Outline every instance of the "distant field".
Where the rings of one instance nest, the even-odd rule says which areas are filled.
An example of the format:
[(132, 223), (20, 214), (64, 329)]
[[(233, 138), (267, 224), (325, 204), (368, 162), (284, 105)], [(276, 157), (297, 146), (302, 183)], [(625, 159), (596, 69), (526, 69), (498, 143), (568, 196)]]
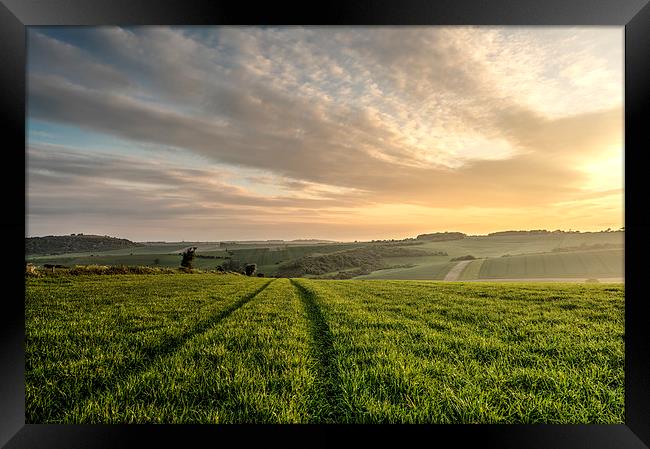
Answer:
[(333, 422), (366, 423), (399, 422), (455, 423), (624, 423), (624, 287), (620, 284), (543, 284), (451, 283), (424, 281), (341, 281), (270, 279), (211, 274), (105, 275), (51, 276), (26, 279), (26, 423), (124, 423)]
[(465, 239), (443, 242), (435, 242), (427, 243), (419, 248), (441, 249), (449, 253), (450, 257), (454, 257), (471, 254), (477, 257), (500, 257), (505, 254), (515, 255), (529, 253), (550, 252), (555, 248), (594, 244), (624, 244), (624, 232), (614, 232), (608, 233), (602, 232), (600, 233), (564, 233), (540, 235), (466, 237)]
[[(270, 275), (274, 275), (278, 269), (278, 265), (307, 255), (316, 254), (324, 254), (353, 248), (356, 246), (353, 242), (348, 244), (332, 244), (310, 245), (284, 245), (277, 247), (271, 247), (236, 249), (232, 249), (233, 254), (232, 257), (245, 263), (256, 263), (258, 266), (258, 271)], [(212, 252), (203, 253), (208, 255), (212, 254), (217, 255), (220, 253)]]
[[(459, 240), (440, 242), (429, 242), (416, 247), (420, 249), (444, 251), (448, 253), (447, 258), (388, 258), (388, 263), (400, 264), (413, 263), (415, 267), (376, 271), (368, 275), (356, 277), (359, 279), (369, 279), (442, 280), (457, 262), (449, 262), (452, 258), (467, 255), (482, 258), (469, 264), (461, 274), (459, 280), (510, 278), (572, 278), (576, 277), (589, 278), (622, 278), (624, 274), (624, 251), (622, 247), (624, 239), (623, 233), (566, 234), (480, 237), (469, 237)], [(596, 244), (620, 245), (621, 249), (587, 250), (576, 250), (565, 252), (552, 252), (555, 248), (576, 247)]]
[[(52, 263), (61, 264), (66, 266), (83, 265), (139, 265), (167, 267), (179, 267), (181, 256), (176, 254), (152, 253), (154, 254), (112, 255), (106, 255), (103, 253), (96, 253), (99, 255), (93, 256), (71, 256), (67, 255), (54, 258), (43, 258), (34, 261), (38, 264)], [(210, 268), (215, 268), (222, 260), (196, 258), (194, 262), (194, 266), (201, 269)]]
[[(362, 279), (442, 280), (457, 262), (450, 261), (456, 257), (470, 255), (480, 259), (469, 264), (460, 275), (459, 280), (520, 278), (525, 279), (540, 278), (622, 278), (624, 274), (623, 257), (624, 232), (602, 232), (598, 233), (553, 233), (540, 235), (481, 236), (441, 242), (426, 242), (420, 245), (405, 241), (403, 248), (418, 251), (447, 253), (445, 256), (397, 257), (383, 257), (383, 266), (396, 268), (379, 269), (355, 278)], [(103, 265), (144, 265), (166, 267), (178, 267), (181, 259), (179, 252), (190, 245), (198, 246), (197, 254), (211, 258), (196, 257), (194, 264), (196, 268), (213, 270), (230, 257), (244, 264), (257, 263), (257, 271), (268, 277), (276, 275), (281, 264), (288, 264), (307, 256), (315, 256), (364, 247), (373, 248), (374, 243), (328, 243), (312, 244), (246, 243), (228, 244), (222, 249), (218, 243), (202, 242), (198, 243), (178, 242), (164, 244), (152, 244), (142, 247), (100, 252), (67, 254), (55, 256), (31, 256), (26, 259), (36, 264), (55, 263), (69, 266), (94, 264)], [(609, 245), (609, 248), (585, 250), (580, 247), (591, 245)], [(342, 267), (337, 271), (350, 271), (355, 268)], [(336, 275), (337, 270), (325, 275)], [(393, 244), (396, 248), (400, 247), (398, 242)]]
[(610, 277), (622, 277), (624, 273), (624, 254), (622, 250), (606, 250), (581, 251), (562, 253), (551, 253), (486, 259), (480, 267), (478, 278), (484, 279), (495, 278), (537, 278), (585, 277), (589, 278)]
[[(388, 269), (376, 271), (368, 275), (359, 276), (355, 279), (384, 279), (388, 280), (395, 279), (418, 280), (442, 280), (448, 272), (457, 262), (449, 262), (449, 257), (432, 257), (428, 258), (424, 257), (414, 261), (417, 263), (415, 267), (409, 268)], [(413, 262), (413, 259), (399, 258), (389, 258), (390, 263), (401, 264)]]
[[(141, 265), (167, 267), (178, 267), (182, 258), (178, 253), (189, 246), (198, 245), (197, 254), (217, 258), (208, 258), (196, 257), (193, 264), (198, 269), (214, 269), (225, 261), (225, 257), (231, 257), (244, 263), (257, 263), (259, 272), (269, 275), (274, 275), (280, 263), (289, 261), (306, 255), (332, 252), (353, 248), (358, 245), (353, 243), (337, 244), (296, 244), (278, 245), (230, 244), (225, 248), (218, 248), (218, 244), (206, 244), (179, 243), (175, 244), (158, 244), (141, 247), (99, 252), (73, 253), (51, 256), (31, 256), (26, 259), (41, 266), (46, 263), (54, 263), (68, 266), (81, 265)], [(226, 249), (234, 254), (229, 254)]]
[(459, 280), (467, 280), (478, 279), (481, 268), (484, 263), (486, 259), (478, 259), (471, 262), (466, 267), (459, 277)]
[(72, 257), (77, 258), (83, 258), (88, 257), (92, 254), (104, 256), (127, 256), (131, 255), (166, 254), (170, 254), (189, 246), (189, 244), (172, 243), (170, 244), (162, 244), (148, 245), (141, 247), (126, 248), (113, 250), (101, 251), (91, 251), (70, 253), (55, 255), (32, 255), (27, 258), (35, 261), (48, 260), (58, 260)]

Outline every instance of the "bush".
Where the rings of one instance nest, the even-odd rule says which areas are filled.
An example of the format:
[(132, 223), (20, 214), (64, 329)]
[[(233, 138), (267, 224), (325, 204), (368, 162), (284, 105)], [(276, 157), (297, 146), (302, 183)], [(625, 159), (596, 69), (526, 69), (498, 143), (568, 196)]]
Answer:
[(280, 266), (277, 274), (281, 277), (300, 277), (306, 274), (313, 275), (321, 275), (328, 273), (336, 272), (351, 268), (363, 267), (372, 271), (380, 268), (384, 266), (380, 253), (376, 248), (358, 248), (321, 255), (315, 255), (305, 256)]
[(185, 250), (182, 254), (182, 260), (180, 266), (186, 268), (191, 269), (197, 247), (190, 247)]
[(466, 234), (459, 232), (436, 232), (438, 233), (421, 234), (416, 237), (417, 240), (440, 241), (444, 241), (464, 239), (466, 236)]
[(255, 274), (257, 266), (255, 265), (257, 264), (247, 264), (245, 267), (245, 274), (248, 276), (252, 276)]
[(72, 275), (97, 274), (104, 274), (108, 275), (123, 274), (169, 274), (177, 272), (173, 269), (169, 268), (161, 268), (145, 266), (130, 266), (122, 265), (116, 266), (94, 265), (77, 265), (66, 272)]
[(31, 263), (26, 263), (25, 266), (25, 275), (28, 277), (39, 277), (43, 275), (37, 270), (35, 265)]
[(459, 261), (474, 260), (477, 258), (471, 255), (464, 255), (466, 256), (455, 257), (457, 258), (453, 258), (449, 261)]
[[(154, 267), (150, 266), (134, 266), (120, 265), (116, 266), (98, 265), (77, 265), (71, 268), (66, 267), (57, 269), (53, 272), (51, 268), (44, 268), (36, 267), (31, 271), (26, 270), (26, 277), (54, 276), (79, 275), (113, 275), (136, 274), (165, 274), (194, 273), (202, 273), (215, 272), (226, 273), (218, 267), (216, 271), (205, 271), (197, 269), (191, 269), (183, 267), (179, 268)], [(240, 274), (230, 272), (227, 274)]]
[(264, 273), (257, 273), (257, 277), (265, 277)]
[(241, 263), (239, 260), (233, 259), (228, 259), (224, 261), (224, 262), (221, 266), (224, 271), (226, 271), (239, 272), (241, 268)]

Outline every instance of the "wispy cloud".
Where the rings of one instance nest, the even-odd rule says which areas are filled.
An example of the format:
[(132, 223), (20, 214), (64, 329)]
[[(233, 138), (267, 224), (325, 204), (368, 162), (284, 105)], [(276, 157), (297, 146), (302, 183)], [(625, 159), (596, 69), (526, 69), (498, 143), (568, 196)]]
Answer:
[[(114, 220), (170, 220), (170, 227), (187, 215), (216, 223), (222, 218), (259, 223), (289, 232), (296, 220), (333, 226), (371, 216), (370, 209), (408, 204), (454, 215), (468, 208), (496, 209), (552, 208), (612, 188), (598, 185), (598, 160), (612, 160), (612, 149), (622, 155), (622, 29), (413, 27), (362, 28), (257, 28), (253, 27), (173, 28), (145, 27), (124, 29), (103, 27), (51, 33), (46, 28), (29, 31), (28, 118), (82, 129), (151, 147), (151, 158), (101, 155), (43, 147), (29, 149), (29, 214), (42, 228), (61, 214), (106, 216)], [(203, 161), (201, 170), (166, 160), (159, 148), (172, 148)], [(609, 220), (619, 220), (622, 213), (608, 209)]]

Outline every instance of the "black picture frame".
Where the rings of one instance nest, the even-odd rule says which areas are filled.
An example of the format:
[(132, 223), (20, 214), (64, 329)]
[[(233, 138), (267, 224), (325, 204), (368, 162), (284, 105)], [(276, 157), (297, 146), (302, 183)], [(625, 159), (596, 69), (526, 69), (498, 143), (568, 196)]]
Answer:
[[(421, 441), (434, 446), (521, 448), (646, 448), (650, 446), (650, 337), (643, 285), (645, 275), (644, 258), (649, 254), (650, 214), (643, 210), (648, 197), (643, 156), (648, 148), (644, 120), (650, 107), (650, 5), (647, 0), (458, 0), (342, 1), (282, 7), (275, 2), (248, 3), (199, 0), (188, 1), (138, 0), (0, 0), (0, 117), (3, 133), (5, 172), (1, 177), (3, 208), (0, 226), (5, 237), (5, 253), (1, 260), (4, 286), (2, 324), (0, 332), (0, 444), (9, 449), (27, 448), (182, 447), (207, 443), (217, 445), (227, 444), (224, 438), (234, 437), (239, 445), (261, 440), (263, 445), (276, 438), (279, 443), (293, 444), (296, 438), (307, 444), (328, 444), (359, 436), (366, 445), (394, 440), (411, 444)], [(26, 192), (19, 186), (25, 182), (25, 97), (26, 27), (41, 25), (222, 25), (230, 24), (289, 25), (435, 25), (616, 25), (625, 27), (625, 290), (625, 425), (478, 425), (382, 426), (302, 425), (298, 426), (124, 425), (25, 425), (24, 344), (24, 268), (16, 255), (24, 253)]]

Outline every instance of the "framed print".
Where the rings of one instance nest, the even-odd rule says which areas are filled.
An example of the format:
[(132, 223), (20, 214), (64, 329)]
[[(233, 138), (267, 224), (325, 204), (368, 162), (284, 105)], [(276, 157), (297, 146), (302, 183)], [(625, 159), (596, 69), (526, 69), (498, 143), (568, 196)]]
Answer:
[[(3, 273), (12, 293), (6, 296), (0, 360), (2, 366), (0, 443), (6, 448), (179, 446), (203, 440), (336, 442), (348, 439), (454, 441), (454, 446), (640, 448), (650, 446), (649, 355), (643, 282), (649, 220), (645, 209), (644, 120), (648, 107), (650, 5), (644, 0), (585, 2), (347, 2), (290, 10), (212, 2), (1, 1), (0, 32), (3, 121), (8, 139), (3, 227), (9, 235)], [(24, 250), (24, 264), (12, 256)]]

